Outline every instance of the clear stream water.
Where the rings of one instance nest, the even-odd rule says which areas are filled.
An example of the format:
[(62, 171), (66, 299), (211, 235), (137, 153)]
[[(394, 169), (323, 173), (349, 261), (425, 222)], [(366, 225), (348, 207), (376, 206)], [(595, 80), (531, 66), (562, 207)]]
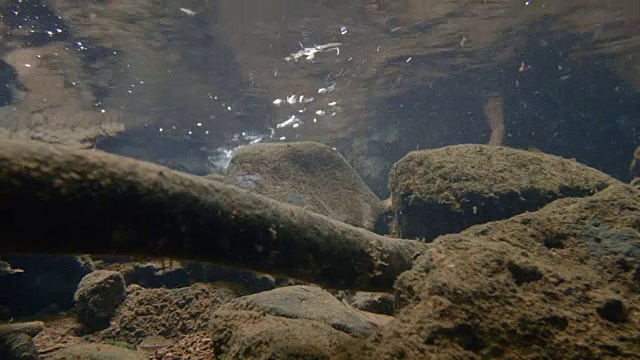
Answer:
[[(98, 148), (171, 166), (198, 174), (223, 171), (234, 149), (254, 142), (312, 140), (328, 143), (341, 151), (380, 196), (386, 196), (386, 175), (390, 166), (410, 150), (462, 143), (487, 143), (491, 134), (485, 109), (489, 99), (498, 99), (503, 106), (504, 145), (522, 148), (533, 148), (578, 160), (625, 180), (640, 125), (640, 5), (632, 1), (599, 2), (586, 0), (579, 5), (556, 1), (393, 1), (231, 0), (78, 2), (77, 1), (1, 1), (3, 27), (0, 68), (0, 105), (7, 110), (22, 103), (21, 66), (29, 66), (10, 57), (18, 50), (34, 51), (38, 56), (49, 52), (63, 60), (46, 62), (47, 73), (64, 78), (66, 88), (76, 91), (83, 105), (65, 111), (86, 111), (97, 116), (116, 114), (127, 130), (121, 135), (99, 141)], [(22, 106), (19, 111), (46, 113), (51, 110)], [(0, 127), (21, 127), (3, 118), (0, 110)], [(52, 82), (42, 81), (43, 93)]]

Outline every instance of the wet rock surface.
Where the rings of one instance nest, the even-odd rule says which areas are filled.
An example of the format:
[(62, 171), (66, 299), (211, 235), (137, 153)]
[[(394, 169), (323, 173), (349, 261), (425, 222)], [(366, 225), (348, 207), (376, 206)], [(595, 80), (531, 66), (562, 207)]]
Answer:
[(0, 325), (0, 358), (7, 360), (35, 360), (40, 359), (38, 350), (32, 338), (36, 336), (44, 329), (44, 324), (38, 320), (32, 322), (16, 323), (4, 324)]
[(275, 316), (293, 319), (304, 319), (327, 324), (335, 329), (357, 337), (363, 337), (371, 334), (374, 328), (367, 318), (357, 311), (340, 302), (336, 297), (318, 287), (310, 286), (289, 286), (251, 295), (241, 297), (230, 302), (221, 307), (218, 311), (252, 311)]
[(470, 226), (496, 220), (502, 220), (526, 211), (534, 211), (559, 198), (588, 196), (611, 185), (622, 183), (605, 174), (571, 160), (537, 152), (482, 145), (458, 145), (436, 149), (411, 152), (395, 164), (390, 175), (389, 186), (392, 193), (392, 205), (395, 217), (395, 229), (401, 238), (422, 238), (429, 241), (440, 235), (458, 232)]
[(125, 284), (123, 276), (119, 273), (114, 271), (98, 270), (83, 277), (74, 296), (75, 302), (75, 312), (79, 322), (91, 330), (101, 330), (108, 327), (117, 309), (125, 299)]
[(330, 359), (332, 355), (343, 352), (347, 344), (351, 343), (354, 339), (350, 336), (334, 329), (328, 325), (301, 319), (289, 319), (278, 317), (265, 316), (255, 312), (232, 312), (230, 313), (218, 313), (216, 319), (218, 323), (225, 324), (226, 328), (216, 327), (214, 333), (218, 339), (215, 348), (215, 353), (232, 358), (260, 359), (283, 358), (308, 359)]
[(191, 281), (187, 272), (179, 263), (173, 264), (171, 261), (166, 264), (154, 262), (136, 262), (132, 261), (125, 264), (108, 264), (104, 267), (113, 269), (121, 273), (128, 285), (134, 284), (139, 285), (145, 288), (178, 288), (190, 285)]
[(382, 209), (380, 202), (349, 164), (337, 151), (323, 144), (312, 142), (296, 142), (283, 144), (255, 144), (241, 148), (231, 159), (224, 182), (258, 193), (282, 202), (302, 207), (352, 225), (373, 230)]
[(11, 333), (13, 334), (0, 335), (0, 358), (7, 360), (39, 360), (40, 358), (39, 354), (32, 337), (24, 333)]
[[(605, 357), (620, 358), (637, 358), (640, 352), (638, 328), (640, 319), (631, 309), (638, 309), (640, 259), (636, 250), (640, 244), (638, 221), (640, 217), (640, 193), (629, 186), (615, 185), (589, 197), (560, 199), (537, 211), (516, 216), (508, 220), (474, 226), (458, 234), (438, 237), (416, 261), (412, 269), (400, 276), (396, 285), (400, 309), (396, 321), (390, 324), (352, 353), (350, 358), (403, 359), (442, 357), (483, 358), (490, 357), (515, 358), (531, 357), (596, 359)], [(593, 232), (608, 235), (594, 237)]]
[(136, 285), (128, 285), (126, 301), (119, 307), (110, 327), (100, 333), (101, 338), (117, 340), (136, 345), (150, 335), (159, 335), (174, 341), (187, 334), (200, 332), (206, 330), (211, 314), (216, 308), (238, 296), (234, 289), (228, 287), (204, 284), (195, 284), (191, 286), (178, 289), (146, 289)]
[(56, 352), (46, 358), (52, 360), (135, 360), (149, 360), (149, 357), (144, 353), (129, 349), (119, 346), (103, 344), (82, 344), (78, 345), (74, 345)]
[(395, 311), (395, 299), (393, 295), (388, 293), (358, 292), (348, 299), (351, 306), (361, 310), (373, 313), (388, 315), (393, 315)]
[(222, 306), (215, 312), (211, 322), (211, 337), (216, 340), (215, 347), (217, 356), (235, 358), (242, 357), (248, 359), (294, 358), (307, 359), (329, 359), (332, 354), (338, 353), (356, 338), (361, 338), (372, 334), (375, 328), (370, 317), (364, 313), (346, 305), (327, 292), (317, 287), (303, 286), (291, 286), (238, 298)]
[(137, 350), (150, 354), (159, 354), (155, 357), (163, 358), (169, 351), (169, 349), (173, 343), (175, 342), (162, 336), (156, 336), (152, 335), (144, 338), (136, 347)]
[[(288, 286), (245, 296), (233, 286), (196, 284), (176, 289), (146, 289), (138, 285), (129, 285), (125, 299), (108, 328), (79, 339), (72, 328), (61, 334), (47, 327), (34, 339), (45, 356), (59, 356), (68, 346), (89, 341), (135, 348), (151, 336), (161, 336), (169, 341), (151, 350), (183, 358), (190, 354), (264, 360), (284, 356), (306, 359), (418, 359), (427, 357), (460, 358), (518, 358), (540, 356), (550, 358), (634, 358), (639, 351), (637, 312), (640, 274), (640, 193), (631, 186), (621, 185), (594, 170), (566, 160), (551, 157), (565, 167), (563, 171), (527, 176), (500, 171), (551, 197), (570, 196), (557, 189), (572, 186), (580, 190), (575, 197), (559, 198), (534, 212), (526, 212), (504, 220), (475, 225), (459, 233), (440, 236), (429, 244), (379, 236), (361, 229), (221, 183), (97, 152), (76, 151), (54, 146), (0, 141), (0, 163), (0, 205), (19, 213), (8, 199), (23, 199), (23, 205), (31, 204), (29, 220), (39, 219), (40, 231), (58, 211), (38, 214), (43, 198), (73, 202), (87, 195), (94, 211), (127, 191), (133, 213), (153, 210), (161, 204), (172, 210), (163, 214), (175, 224), (184, 224), (184, 208), (200, 209), (210, 201), (203, 214), (229, 213), (219, 226), (239, 236), (247, 235), (244, 224), (260, 226), (251, 239), (270, 233), (263, 225), (264, 217), (287, 222), (288, 239), (300, 240), (306, 230), (313, 229), (309, 239), (320, 239), (310, 250), (355, 244), (347, 235), (352, 234), (381, 269), (386, 269), (396, 250), (414, 265), (396, 279), (393, 317), (363, 312), (338, 300), (328, 292), (312, 286)], [(24, 237), (30, 247), (60, 251), (50, 245), (53, 238), (71, 252), (88, 249), (109, 250), (135, 257), (137, 249), (161, 249), (166, 243), (124, 233), (120, 226), (100, 243), (82, 241), (50, 232), (45, 236)], [(185, 259), (201, 245), (189, 235), (201, 233), (170, 226), (181, 239), (174, 253)], [(307, 267), (312, 260), (321, 266), (316, 278), (321, 282), (329, 276), (341, 279), (354, 274), (327, 271), (326, 263), (310, 258), (295, 258)], [(1, 242), (0, 246), (25, 246), (25, 242), (14, 241), (26, 231), (14, 222), (5, 227), (6, 233), (15, 235), (12, 242)], [(453, 166), (445, 184), (452, 189), (465, 184), (454, 177), (471, 178), (464, 170)], [(535, 159), (524, 156), (534, 169), (523, 167), (528, 175), (543, 167), (547, 158), (537, 154)], [(495, 193), (499, 190), (487, 183), (474, 182), (461, 188)], [(204, 221), (200, 229), (213, 235), (202, 240), (223, 240), (211, 230), (212, 223)], [(500, 158), (507, 150), (497, 147), (475, 146)], [(104, 218), (88, 216), (86, 212), (78, 212), (76, 216), (102, 225)], [(312, 223), (301, 223), (276, 216), (295, 214), (295, 219), (313, 219)], [(424, 178), (427, 165), (413, 167), (416, 178)], [(238, 264), (254, 267), (253, 259), (239, 256)], [(503, 161), (488, 162), (489, 170), (502, 170)], [(112, 224), (123, 214), (106, 211)], [(518, 185), (505, 177), (500, 185), (507, 188)], [(137, 229), (140, 224), (124, 215), (125, 223)], [(225, 250), (230, 243), (226, 237), (219, 246)], [(375, 295), (364, 295), (362, 301), (373, 300)], [(188, 211), (189, 216), (203, 215), (196, 211)], [(61, 202), (45, 202), (56, 207)], [(327, 257), (328, 263), (340, 257)], [(389, 274), (389, 285), (396, 277)], [(296, 268), (297, 275), (307, 270)], [(289, 242), (282, 250), (291, 250)], [(88, 356), (98, 356), (93, 349)]]
[(126, 284), (131, 285), (135, 284), (145, 288), (166, 288), (171, 289), (185, 287), (198, 282), (210, 283), (219, 282), (225, 282), (239, 286), (245, 291), (252, 293), (270, 290), (281, 284), (287, 284), (291, 282), (289, 278), (275, 277), (267, 274), (263, 274), (244, 269), (219, 265), (211, 263), (170, 260), (150, 261), (139, 261), (126, 257), (98, 257), (93, 257), (97, 269), (117, 271), (123, 275)]

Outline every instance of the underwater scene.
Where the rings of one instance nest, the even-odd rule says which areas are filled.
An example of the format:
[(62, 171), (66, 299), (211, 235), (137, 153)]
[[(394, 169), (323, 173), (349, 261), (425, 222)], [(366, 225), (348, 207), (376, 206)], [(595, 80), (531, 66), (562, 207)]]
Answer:
[(227, 360), (332, 359), (640, 359), (640, 0), (479, 0), (0, 0), (0, 360)]

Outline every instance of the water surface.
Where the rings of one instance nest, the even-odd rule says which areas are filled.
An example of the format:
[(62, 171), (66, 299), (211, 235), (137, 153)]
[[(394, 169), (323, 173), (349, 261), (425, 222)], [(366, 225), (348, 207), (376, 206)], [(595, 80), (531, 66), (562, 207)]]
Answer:
[[(93, 2), (24, 0), (2, 2), (2, 35), (0, 75), (5, 85), (0, 90), (0, 126), (11, 130), (88, 128), (108, 122), (124, 123), (124, 134), (97, 142), (98, 148), (200, 174), (223, 171), (235, 149), (253, 142), (315, 140), (337, 147), (379, 195), (386, 196), (386, 178), (390, 166), (410, 150), (464, 143), (487, 143), (491, 135), (491, 122), (498, 118), (504, 127), (501, 145), (542, 151), (576, 159), (627, 181), (628, 165), (638, 141), (640, 69), (640, 5), (633, 1), (602, 2), (586, 0), (578, 4), (556, 1), (392, 1), (232, 0), (188, 1), (125, 1)], [(501, 104), (501, 116), (486, 113), (491, 100)]]

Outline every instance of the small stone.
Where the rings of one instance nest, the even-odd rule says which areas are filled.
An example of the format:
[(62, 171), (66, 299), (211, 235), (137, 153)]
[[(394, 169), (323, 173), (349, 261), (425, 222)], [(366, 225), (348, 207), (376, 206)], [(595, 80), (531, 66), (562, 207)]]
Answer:
[(86, 275), (81, 281), (75, 294), (76, 310), (77, 320), (91, 330), (100, 330), (106, 328), (110, 325), (110, 321), (117, 308), (124, 300), (126, 296), (126, 292), (124, 280), (120, 273), (112, 271), (99, 270)]
[(351, 299), (351, 305), (360, 310), (379, 314), (392, 315), (395, 308), (395, 299), (392, 294), (384, 293), (362, 292), (357, 292)]
[(166, 355), (169, 354), (167, 349), (166, 348), (163, 348), (156, 350), (155, 354), (156, 354), (155, 358), (161, 358), (159, 359), (165, 358)]
[(621, 300), (617, 299), (610, 299), (604, 303), (604, 304), (597, 308), (597, 314), (604, 319), (614, 323), (619, 323), (627, 321), (629, 313), (629, 310), (625, 304)]

